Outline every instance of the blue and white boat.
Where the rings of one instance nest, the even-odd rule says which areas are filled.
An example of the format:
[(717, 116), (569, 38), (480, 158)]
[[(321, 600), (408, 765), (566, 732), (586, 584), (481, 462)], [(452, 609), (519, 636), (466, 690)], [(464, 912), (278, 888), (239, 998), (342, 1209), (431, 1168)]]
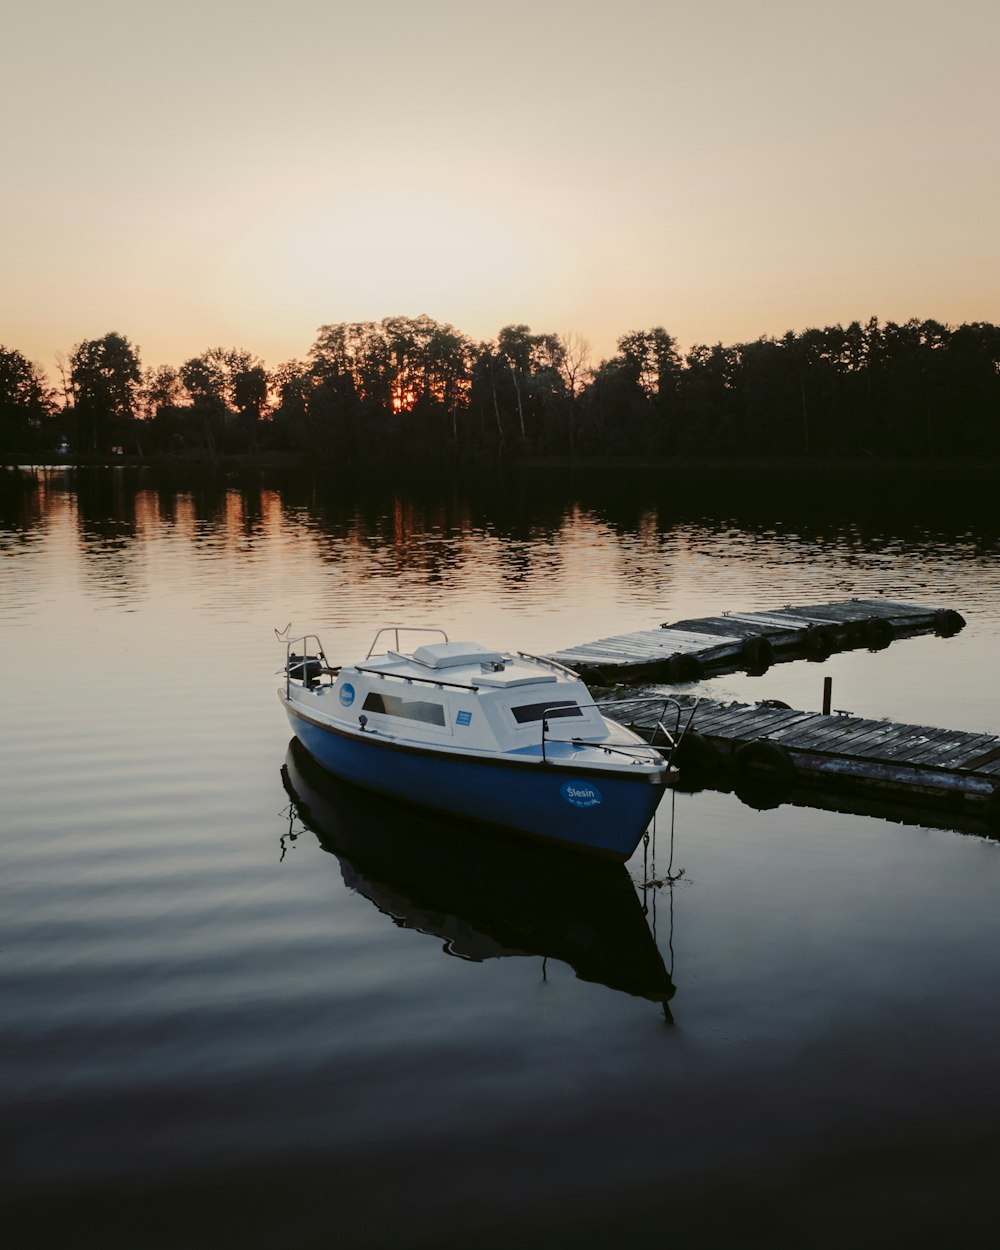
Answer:
[[(311, 756), (329, 772), (360, 787), (440, 811), (619, 860), (629, 859), (646, 831), (664, 791), (677, 777), (668, 760), (677, 739), (664, 726), (669, 699), (658, 699), (663, 746), (652, 746), (625, 726), (605, 716), (578, 675), (557, 663), (522, 652), (500, 652), (473, 642), (450, 642), (442, 630), (381, 629), (364, 660), (352, 665), (330, 666), (319, 638), (312, 634), (287, 643), (284, 687), (278, 692), (294, 733)], [(400, 649), (400, 635), (417, 634), (431, 638), (407, 653)]]

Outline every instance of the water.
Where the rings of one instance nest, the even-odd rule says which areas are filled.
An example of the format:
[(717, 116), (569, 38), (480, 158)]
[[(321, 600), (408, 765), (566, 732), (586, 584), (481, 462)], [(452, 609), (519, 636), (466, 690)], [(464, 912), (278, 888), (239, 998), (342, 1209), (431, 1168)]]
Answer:
[(320, 633), (332, 659), (356, 658), (383, 623), (443, 624), (452, 635), (536, 652), (687, 616), (876, 593), (961, 609), (969, 626), (953, 640), (926, 638), (703, 684), (714, 697), (771, 697), (818, 708), (824, 675), (834, 677), (834, 705), (862, 714), (1000, 732), (1000, 697), (992, 680), (1000, 637), (1000, 541), (981, 482), (934, 491), (847, 496), (825, 484), (737, 483), (722, 491), (650, 478), (609, 483), (544, 475), (491, 486), (407, 492), (325, 488), (304, 477), (182, 480), (103, 470), (4, 474), (0, 488), (0, 781), (3, 800), (0, 948), (4, 1208), (25, 1232), (15, 1244), (130, 1246), (602, 1246), (636, 1235), (681, 1245), (910, 1245), (968, 1238), (984, 1215), (998, 1150), (1000, 994), (1000, 845), (944, 828), (800, 807), (757, 812), (727, 794), (676, 795), (660, 808), (655, 842), (610, 876), (484, 836), (473, 846), (437, 821), (324, 782), (294, 755), (275, 693), (284, 625)]

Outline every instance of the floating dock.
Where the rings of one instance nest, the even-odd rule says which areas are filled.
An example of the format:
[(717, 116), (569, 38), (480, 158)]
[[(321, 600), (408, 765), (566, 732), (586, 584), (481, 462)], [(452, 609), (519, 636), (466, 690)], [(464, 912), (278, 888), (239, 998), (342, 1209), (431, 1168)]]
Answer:
[[(803, 786), (827, 786), (887, 797), (906, 797), (912, 802), (942, 805), (994, 822), (1000, 818), (1000, 737), (991, 734), (904, 724), (849, 715), (799, 711), (773, 701), (755, 704), (727, 703), (681, 698), (682, 726), (691, 720), (676, 757), (683, 784), (748, 789), (765, 797)], [(652, 713), (636, 710), (634, 726), (651, 737), (655, 727)]]
[(728, 613), (718, 616), (664, 624), (658, 628), (609, 637), (567, 648), (545, 657), (571, 668), (588, 680), (662, 680), (681, 683), (738, 671), (764, 673), (772, 663), (798, 659), (824, 660), (835, 651), (864, 648), (877, 650), (888, 646), (894, 639), (929, 634), (952, 636), (966, 624), (963, 617), (954, 610), (873, 599), (852, 599), (845, 601), (756, 612)]

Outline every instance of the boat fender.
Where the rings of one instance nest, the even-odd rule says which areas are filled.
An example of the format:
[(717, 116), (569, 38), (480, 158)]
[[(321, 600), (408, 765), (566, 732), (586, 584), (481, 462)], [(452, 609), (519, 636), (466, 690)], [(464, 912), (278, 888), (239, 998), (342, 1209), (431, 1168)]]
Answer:
[(698, 657), (691, 654), (677, 653), (671, 657), (668, 667), (668, 674), (671, 681), (677, 683), (688, 683), (700, 680), (704, 674), (703, 665)]
[(671, 763), (679, 769), (683, 786), (698, 788), (711, 785), (719, 776), (722, 766), (722, 760), (720, 754), (711, 741), (701, 734), (694, 731), (688, 730), (681, 739), (671, 759)]
[(892, 626), (885, 618), (873, 617), (866, 622), (865, 631), (866, 641), (870, 650), (880, 650), (885, 648), (893, 641), (894, 633)]
[(743, 642), (740, 651), (741, 658), (746, 672), (752, 675), (761, 675), (769, 669), (775, 658), (774, 649), (770, 641), (765, 637), (757, 635), (746, 638)]
[(950, 609), (946, 609), (937, 612), (934, 617), (934, 625), (936, 634), (942, 637), (950, 637), (959, 632), (966, 624), (965, 618), (958, 612)]
[(804, 652), (811, 660), (822, 661), (828, 658), (836, 648), (836, 634), (832, 628), (827, 626), (810, 625), (805, 631), (802, 642)]
[(761, 739), (741, 745), (734, 754), (734, 771), (738, 782), (765, 780), (776, 785), (787, 785), (794, 776), (795, 767), (787, 750), (779, 744), (765, 739)]

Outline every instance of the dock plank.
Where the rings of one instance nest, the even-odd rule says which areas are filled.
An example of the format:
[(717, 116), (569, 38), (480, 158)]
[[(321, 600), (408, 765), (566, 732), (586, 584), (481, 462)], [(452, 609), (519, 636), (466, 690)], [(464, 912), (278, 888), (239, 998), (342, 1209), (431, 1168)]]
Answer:
[(709, 724), (716, 722), (723, 726), (730, 726), (734, 732), (742, 734), (755, 731), (754, 726), (768, 727), (772, 730), (809, 714), (793, 709), (782, 709), (760, 708), (754, 705), (742, 705), (720, 709), (716, 717), (709, 719), (700, 708), (697, 722)]
[(663, 624), (658, 627), (660, 631), (673, 634), (686, 634), (693, 638), (711, 638), (724, 637), (737, 642), (742, 641), (746, 634), (733, 629), (729, 617), (717, 617)]
[(800, 749), (814, 750), (829, 753), (843, 753), (850, 740), (850, 736), (843, 728), (821, 713), (813, 713), (814, 717), (819, 717), (788, 741), (788, 745)]
[(724, 619), (737, 621), (755, 627), (754, 633), (780, 637), (782, 635), (794, 634), (801, 631), (801, 624), (769, 614), (759, 613), (748, 613), (744, 614), (730, 614)]
[(880, 758), (892, 761), (906, 760), (910, 762), (921, 762), (933, 767), (941, 757), (942, 751), (934, 749), (934, 744), (925, 733), (908, 734), (900, 732), (894, 741), (883, 748)]
[(1000, 763), (1000, 747), (994, 740), (990, 746), (984, 752), (970, 760), (963, 767), (972, 770), (979, 770), (995, 762)]
[(939, 765), (958, 765), (959, 761), (975, 757), (975, 753), (981, 740), (981, 734), (949, 730), (942, 732), (930, 741), (926, 749), (917, 753), (915, 757), (919, 762), (932, 761)]
[(884, 741), (894, 730), (893, 723), (885, 720), (863, 719), (846, 731), (843, 737), (845, 752), (857, 754), (866, 749), (870, 745)]
[(777, 711), (772, 710), (758, 718), (748, 718), (741, 723), (741, 732), (749, 739), (755, 736), (771, 736), (779, 732), (791, 729), (793, 725), (801, 722), (813, 714), (793, 710)]
[(870, 738), (861, 744), (852, 744), (850, 754), (870, 761), (891, 759), (897, 754), (900, 746), (911, 743), (917, 735), (906, 735), (904, 727), (892, 723), (882, 734)]

